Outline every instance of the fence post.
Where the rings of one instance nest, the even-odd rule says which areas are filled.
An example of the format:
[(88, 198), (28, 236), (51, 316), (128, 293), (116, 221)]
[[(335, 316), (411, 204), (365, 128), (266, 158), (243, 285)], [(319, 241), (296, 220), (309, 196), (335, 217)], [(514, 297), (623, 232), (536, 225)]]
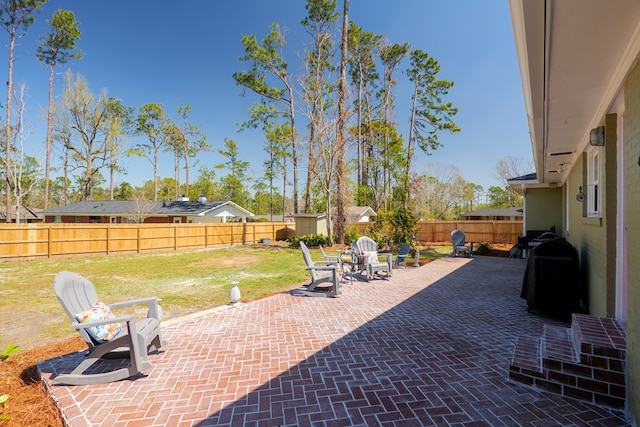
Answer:
[(177, 228), (177, 227), (174, 223), (173, 228), (173, 234), (174, 246), (174, 250), (177, 250), (178, 246)]
[(495, 227), (495, 221), (492, 221), (491, 224), (491, 231), (492, 239), (494, 242), (498, 240), (497, 239)]
[(47, 227), (47, 258), (51, 258), (51, 235), (52, 235), (51, 230), (51, 226)]
[(242, 222), (242, 245), (244, 245), (246, 244), (246, 240), (247, 228), (246, 222)]

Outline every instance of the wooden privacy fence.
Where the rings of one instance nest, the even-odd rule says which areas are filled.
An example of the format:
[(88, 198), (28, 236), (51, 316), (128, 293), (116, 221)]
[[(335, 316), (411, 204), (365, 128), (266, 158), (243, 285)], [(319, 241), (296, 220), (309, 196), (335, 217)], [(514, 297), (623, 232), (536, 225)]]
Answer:
[[(500, 221), (478, 220), (470, 220), (468, 221), (423, 221), (417, 223), (418, 229), (416, 235), (416, 239), (420, 242), (450, 242), (451, 238), (450, 235), (453, 230), (460, 229), (465, 233), (467, 241), (480, 243), (484, 242), (498, 244), (517, 244), (517, 237), (523, 235), (523, 221)], [(357, 223), (356, 226), (359, 234), (366, 234), (366, 230), (370, 223)]]
[(197, 224), (26, 224), (22, 225), (8, 224), (0, 226), (0, 258), (45, 257), (64, 255), (93, 254), (103, 254), (165, 250), (173, 250), (235, 244), (255, 243), (263, 239), (282, 240), (295, 235), (295, 225), (291, 223), (257, 223)]
[[(88, 254), (104, 254), (197, 248), (205, 248), (210, 246), (255, 243), (263, 239), (282, 240), (295, 235), (295, 224), (283, 222), (279, 223), (257, 223), (196, 224), (22, 224), (10, 224), (0, 225), (0, 259)], [(464, 231), (468, 241), (502, 244), (516, 244), (518, 236), (522, 235), (523, 225), (522, 221), (429, 221), (418, 223), (418, 231), (416, 237), (419, 242), (449, 242), (451, 230), (459, 229)], [(360, 235), (367, 235), (367, 227), (372, 223), (357, 223), (356, 227)]]

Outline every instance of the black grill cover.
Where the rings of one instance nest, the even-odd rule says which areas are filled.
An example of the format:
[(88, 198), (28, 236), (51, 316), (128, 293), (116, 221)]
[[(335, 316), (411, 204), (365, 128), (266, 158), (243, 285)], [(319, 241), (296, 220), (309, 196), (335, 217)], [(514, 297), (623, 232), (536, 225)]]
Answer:
[(531, 251), (526, 267), (522, 286), (521, 297), (527, 300), (527, 304), (530, 311), (539, 311), (552, 315), (567, 318), (574, 312), (583, 312), (581, 301), (581, 288), (582, 284), (577, 251), (573, 246), (564, 239), (559, 238), (545, 241)]

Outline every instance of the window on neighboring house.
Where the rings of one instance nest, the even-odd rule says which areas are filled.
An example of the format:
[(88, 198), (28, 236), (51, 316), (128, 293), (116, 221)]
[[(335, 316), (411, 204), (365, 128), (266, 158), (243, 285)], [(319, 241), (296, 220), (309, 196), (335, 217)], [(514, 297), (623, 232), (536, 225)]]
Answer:
[(601, 150), (599, 147), (595, 147), (587, 153), (587, 216), (592, 217), (601, 217), (602, 213), (602, 206), (601, 160)]

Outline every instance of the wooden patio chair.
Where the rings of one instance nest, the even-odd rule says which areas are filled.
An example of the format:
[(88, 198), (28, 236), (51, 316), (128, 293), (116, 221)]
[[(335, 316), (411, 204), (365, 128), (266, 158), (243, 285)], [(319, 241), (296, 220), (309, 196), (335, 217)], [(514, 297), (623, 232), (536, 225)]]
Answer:
[[(160, 309), (155, 298), (139, 299), (108, 305), (99, 301), (93, 284), (87, 279), (75, 273), (63, 271), (54, 278), (54, 293), (72, 322), (71, 328), (77, 330), (89, 348), (86, 357), (72, 372), (58, 375), (54, 378), (52, 382), (73, 385), (93, 384), (116, 381), (139, 375), (145, 370), (149, 369), (153, 366), (146, 356), (149, 351), (157, 351), (167, 343), (162, 340), (160, 329)], [(147, 318), (136, 321), (133, 315), (117, 317), (112, 314), (111, 309), (130, 306), (145, 303), (148, 307)], [(128, 366), (105, 372), (96, 365), (102, 358), (106, 359), (129, 358)]]
[[(386, 278), (392, 277), (392, 267), (393, 265), (392, 254), (384, 254), (378, 253), (378, 247), (376, 242), (367, 236), (362, 236), (357, 240), (356, 245), (361, 256), (367, 273), (367, 280), (370, 280), (376, 277), (382, 271), (386, 272)], [(385, 257), (386, 261), (382, 262), (377, 259), (380, 257)]]

